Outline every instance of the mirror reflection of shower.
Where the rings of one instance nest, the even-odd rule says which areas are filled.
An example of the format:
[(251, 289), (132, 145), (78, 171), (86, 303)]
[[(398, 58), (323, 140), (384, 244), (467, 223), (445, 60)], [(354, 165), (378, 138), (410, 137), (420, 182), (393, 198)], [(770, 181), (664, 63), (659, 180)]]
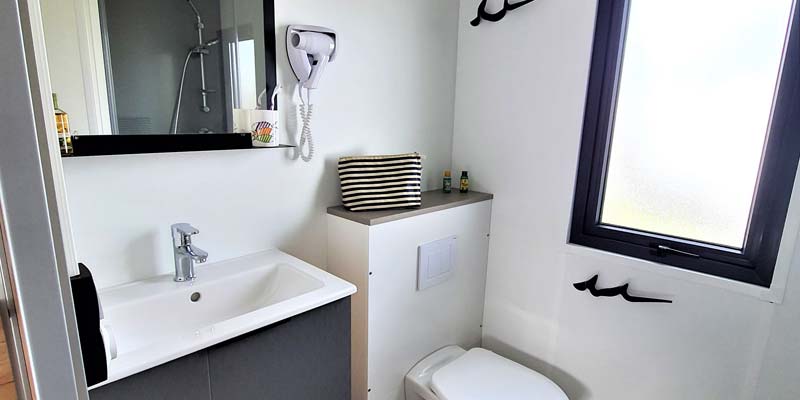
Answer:
[[(203, 38), (203, 31), (205, 28), (201, 15), (192, 0), (185, 0), (194, 14), (196, 19), (195, 27), (197, 31), (198, 40), (197, 45), (188, 50), (183, 66), (172, 119), (171, 133), (176, 134), (178, 129), (179, 116), (183, 90), (188, 64), (193, 55), (199, 56), (200, 70), (200, 80), (201, 86), (200, 93), (202, 100), (201, 112), (208, 113), (212, 110), (208, 105), (208, 95), (217, 91), (206, 87), (205, 62), (205, 56), (209, 54), (209, 49), (219, 43), (219, 38), (212, 39), (206, 42)], [(208, 133), (210, 130), (203, 128), (201, 133)]]

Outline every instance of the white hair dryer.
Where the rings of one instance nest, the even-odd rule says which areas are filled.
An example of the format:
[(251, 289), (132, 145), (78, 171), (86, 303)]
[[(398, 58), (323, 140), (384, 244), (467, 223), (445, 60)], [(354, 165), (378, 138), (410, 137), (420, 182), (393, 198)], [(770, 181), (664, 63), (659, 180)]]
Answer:
[[(337, 51), (337, 35), (334, 30), (316, 26), (290, 25), (287, 30), (286, 39), (287, 52), (290, 65), (298, 81), (297, 91), (301, 100), (300, 109), (300, 114), (303, 124), (299, 148), (301, 158), (307, 162), (312, 159), (314, 150), (310, 127), (313, 111), (312, 91), (318, 88), (321, 77), (329, 63), (334, 61)], [(308, 155), (303, 154), (303, 147), (308, 146)]]

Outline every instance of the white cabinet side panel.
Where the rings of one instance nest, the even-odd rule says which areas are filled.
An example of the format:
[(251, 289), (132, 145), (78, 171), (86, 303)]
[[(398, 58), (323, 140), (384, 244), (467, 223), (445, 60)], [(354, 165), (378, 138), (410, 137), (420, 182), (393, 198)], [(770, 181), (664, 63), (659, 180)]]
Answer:
[[(369, 378), (369, 400), (404, 400), (404, 375), (423, 357), (446, 345), (455, 344), (468, 348), (480, 345), (490, 225), (491, 200), (370, 227), (370, 270), (372, 274), (369, 278)], [(457, 237), (455, 266), (453, 276), (443, 283), (417, 292), (417, 262), (419, 245), (451, 236)]]
[(328, 262), (327, 271), (356, 285), (358, 292), (351, 297), (351, 330), (352, 400), (367, 400), (367, 333), (368, 325), (367, 316), (368, 272), (369, 260), (368, 256), (369, 234), (368, 227), (339, 217), (328, 215), (327, 222), (327, 246)]

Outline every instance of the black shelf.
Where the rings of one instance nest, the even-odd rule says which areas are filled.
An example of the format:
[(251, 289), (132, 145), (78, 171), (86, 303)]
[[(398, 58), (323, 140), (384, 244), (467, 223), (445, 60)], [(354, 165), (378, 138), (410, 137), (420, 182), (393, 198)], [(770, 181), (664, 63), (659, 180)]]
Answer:
[(252, 147), (251, 133), (223, 133), (221, 134), (168, 134), (146, 135), (76, 135), (72, 137), (73, 153), (68, 155), (61, 154), (64, 158), (132, 154), (167, 153), (251, 149), (268, 149), (289, 148), (296, 147), (292, 145), (281, 145), (277, 147)]

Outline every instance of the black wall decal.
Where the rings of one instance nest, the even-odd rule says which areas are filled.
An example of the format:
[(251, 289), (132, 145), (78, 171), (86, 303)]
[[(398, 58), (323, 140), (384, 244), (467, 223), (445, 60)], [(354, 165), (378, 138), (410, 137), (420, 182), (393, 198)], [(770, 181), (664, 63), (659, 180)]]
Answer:
[(488, 0), (482, 0), (478, 8), (478, 13), (476, 18), (470, 22), (472, 26), (478, 26), (483, 19), (492, 22), (497, 22), (504, 18), (508, 11), (512, 11), (523, 6), (531, 3), (536, 0), (525, 0), (512, 4), (510, 4), (508, 0), (504, 0), (504, 4), (502, 9), (495, 13), (486, 12), (486, 8)]
[(625, 284), (617, 287), (602, 289), (598, 289), (595, 287), (598, 279), (598, 275), (596, 275), (584, 282), (575, 283), (573, 286), (580, 291), (584, 291), (588, 290), (594, 297), (609, 297), (622, 296), (627, 302), (642, 303), (672, 303), (671, 300), (660, 299), (632, 296), (627, 291), (630, 284)]

